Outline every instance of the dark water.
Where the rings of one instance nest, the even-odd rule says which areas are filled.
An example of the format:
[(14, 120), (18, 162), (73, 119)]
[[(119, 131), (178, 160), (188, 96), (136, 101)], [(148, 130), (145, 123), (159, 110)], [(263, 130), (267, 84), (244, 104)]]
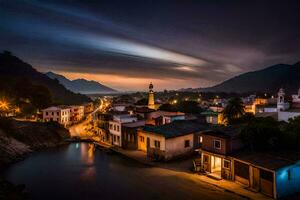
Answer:
[(197, 184), (193, 181), (184, 177), (180, 177), (174, 172), (157, 168), (148, 167), (127, 159), (119, 155), (109, 154), (100, 149), (96, 149), (92, 144), (84, 143), (74, 143), (66, 146), (34, 154), (25, 160), (14, 165), (5, 172), (4, 176), (10, 181), (16, 184), (25, 184), (27, 189), (31, 194), (32, 199), (44, 199), (48, 200), (65, 199), (131, 199), (133, 200), (138, 199), (217, 199), (221, 197), (224, 199), (239, 199), (232, 194), (217, 190), (206, 185)]

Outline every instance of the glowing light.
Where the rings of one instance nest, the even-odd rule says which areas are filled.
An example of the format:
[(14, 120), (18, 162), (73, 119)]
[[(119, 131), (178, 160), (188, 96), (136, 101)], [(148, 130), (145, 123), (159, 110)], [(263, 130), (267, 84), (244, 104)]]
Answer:
[(8, 102), (4, 100), (0, 100), (0, 109), (3, 110), (8, 110), (9, 106), (9, 103)]

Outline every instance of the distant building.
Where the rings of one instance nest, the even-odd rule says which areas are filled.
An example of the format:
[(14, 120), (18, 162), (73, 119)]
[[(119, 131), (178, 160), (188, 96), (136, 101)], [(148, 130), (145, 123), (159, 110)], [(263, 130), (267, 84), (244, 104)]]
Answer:
[(277, 104), (277, 108), (278, 112), (286, 110), (289, 108), (289, 103), (285, 102), (285, 93), (283, 88), (280, 88), (280, 89), (278, 93)]
[(148, 102), (148, 108), (151, 109), (155, 109), (154, 93), (153, 89), (153, 85), (151, 82), (149, 86)]
[(108, 113), (96, 112), (94, 115), (93, 121), (94, 123), (94, 128), (96, 132), (94, 133), (100, 137), (100, 141), (103, 142), (110, 142), (111, 136), (110, 138), (109, 125), (109, 120), (110, 122), (113, 118), (113, 115)]
[(139, 121), (127, 123), (123, 123), (121, 128), (122, 148), (124, 149), (137, 150), (138, 148), (138, 139), (137, 130), (145, 126), (145, 121), (143, 120), (141, 120)]
[(194, 134), (202, 130), (202, 127), (197, 123), (193, 121), (178, 120), (171, 123), (166, 124), (158, 126), (146, 126), (140, 130), (138, 130), (138, 149), (147, 153), (147, 155), (150, 159), (159, 160), (169, 160), (178, 157), (193, 153), (194, 147)]
[(285, 94), (283, 89), (281, 88), (278, 93), (277, 105), (278, 115), (278, 120), (281, 121), (287, 121), (292, 118), (294, 118), (300, 116), (300, 110), (299, 106), (300, 98), (300, 88), (297, 95), (292, 95), (293, 100), (291, 105), (287, 102), (285, 102)]
[(170, 123), (177, 120), (185, 120), (185, 113), (180, 112), (176, 112), (162, 111), (158, 110), (160, 111), (151, 112), (146, 115), (146, 124), (150, 125), (161, 125), (165, 124)]
[(67, 106), (53, 106), (42, 110), (43, 121), (46, 122), (54, 121), (65, 126), (69, 124), (70, 122), (70, 108)]
[(111, 139), (110, 139), (112, 144), (121, 147), (122, 143), (122, 124), (126, 123), (135, 122), (137, 121), (137, 117), (126, 114), (124, 115), (114, 115), (112, 120), (109, 121), (109, 130)]
[(94, 106), (92, 102), (87, 103), (83, 104), (84, 108), (84, 113), (87, 114), (93, 112)]
[(76, 105), (71, 105), (73, 106), (69, 106), (70, 110), (70, 121), (73, 122), (77, 122), (83, 119), (84, 115), (84, 106)]
[(211, 124), (224, 124), (224, 120), (222, 112), (216, 112), (211, 110), (207, 110), (203, 112), (202, 111), (201, 115), (205, 116), (206, 122), (206, 123)]

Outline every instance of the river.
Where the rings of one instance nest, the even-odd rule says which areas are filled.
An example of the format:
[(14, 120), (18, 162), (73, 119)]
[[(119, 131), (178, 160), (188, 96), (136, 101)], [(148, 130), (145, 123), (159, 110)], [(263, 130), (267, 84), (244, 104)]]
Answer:
[(57, 200), (61, 199), (90, 200), (97, 199), (105, 200), (130, 199), (134, 200), (141, 199), (145, 200), (150, 199), (156, 200), (163, 199), (199, 199), (203, 200), (224, 199), (242, 199), (233, 194), (218, 189), (212, 186), (194, 180), (175, 171), (146, 166), (119, 155), (117, 154), (110, 154), (103, 150), (95, 148), (94, 144), (84, 143), (73, 143), (61, 147), (32, 154), (26, 159), (13, 165), (4, 172), (5, 178), (15, 184), (25, 184), (33, 199), (40, 200)]

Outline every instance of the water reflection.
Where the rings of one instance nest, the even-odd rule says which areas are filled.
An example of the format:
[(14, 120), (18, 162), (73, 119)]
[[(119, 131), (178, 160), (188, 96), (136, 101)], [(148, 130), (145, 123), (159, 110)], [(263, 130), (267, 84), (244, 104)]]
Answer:
[(88, 165), (93, 165), (94, 163), (94, 159), (95, 145), (91, 143), (92, 144), (88, 143), (90, 144), (80, 145), (80, 149), (81, 153), (80, 154), (82, 163)]

